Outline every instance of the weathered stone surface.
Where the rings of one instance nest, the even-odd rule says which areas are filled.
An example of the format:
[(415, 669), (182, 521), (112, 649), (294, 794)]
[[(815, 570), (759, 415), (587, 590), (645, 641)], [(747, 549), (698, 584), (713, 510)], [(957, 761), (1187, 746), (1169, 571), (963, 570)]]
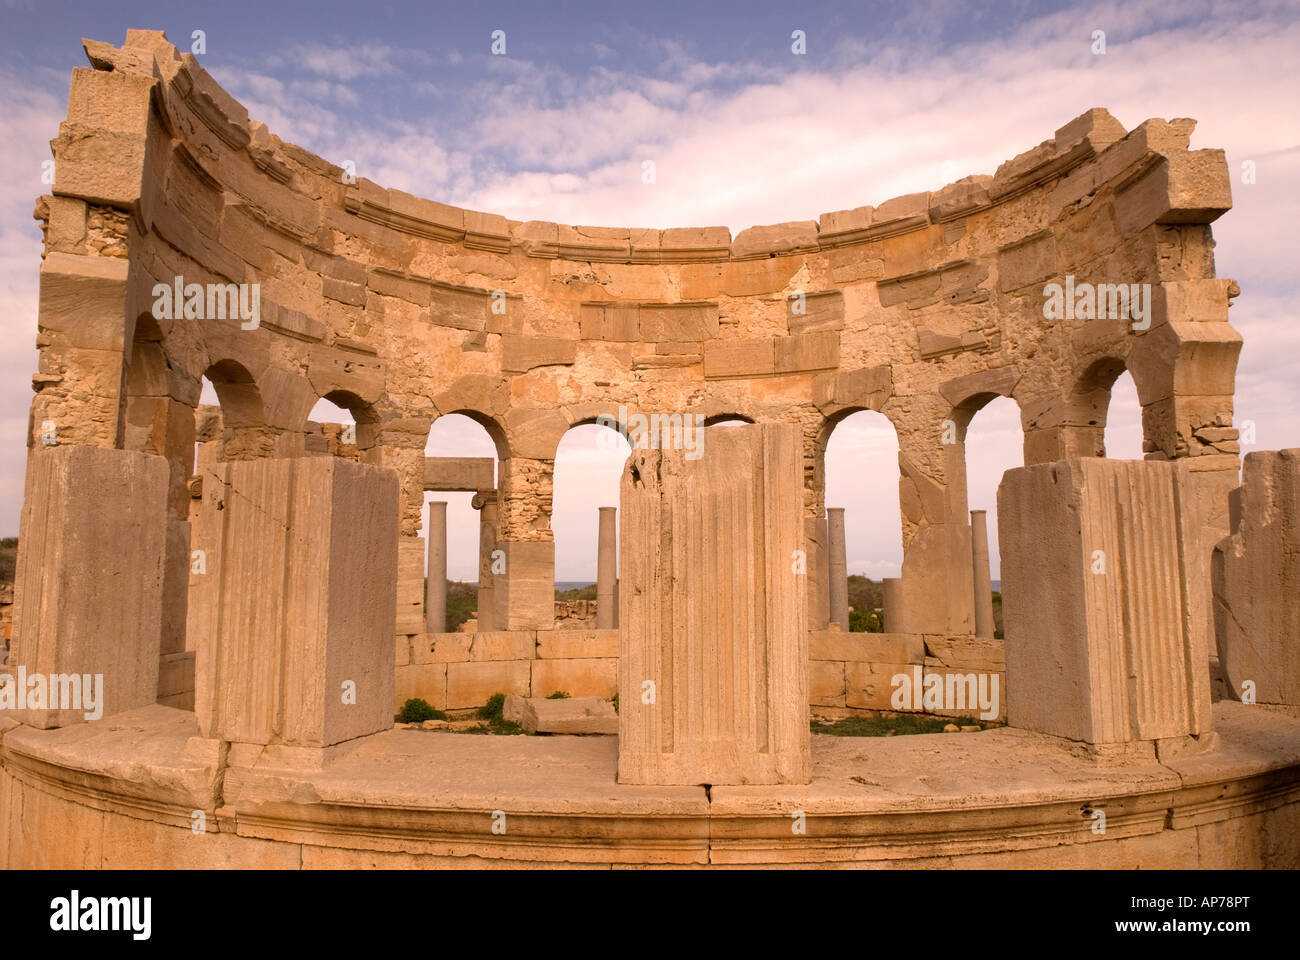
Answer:
[(771, 424), (718, 430), (705, 457), (691, 461), (680, 451), (634, 450), (623, 475), (621, 492), (620, 675), (621, 702), (619, 780), (632, 783), (745, 783), (806, 782), (810, 776), (806, 714), (808, 701), (806, 611), (802, 580), (791, 564), (803, 541), (797, 430), (792, 424)]
[(618, 733), (618, 717), (611, 702), (597, 697), (574, 697), (555, 699), (507, 696), (502, 718), (519, 724), (528, 734), (604, 734), (613, 735)]
[(135, 452), (80, 446), (58, 446), (29, 456), (19, 538), (12, 643), (7, 671), (42, 675), (48, 691), (56, 674), (90, 681), (99, 702), (91, 707), (88, 692), (60, 684), (58, 706), (51, 697), (16, 714), (24, 722), (41, 728), (82, 723), (88, 714), (111, 715), (155, 702), (159, 694), (159, 666), (164, 610), (164, 557), (166, 546), (168, 465), (163, 458)]
[(1184, 548), (1196, 539), (1187, 500), (1187, 467), (1178, 464), (1086, 458), (1008, 470), (998, 492), (1007, 685), (1011, 694), (1007, 712), (1010, 724), (1094, 744), (1169, 738), (1206, 733), (1210, 728), (1206, 584)]
[(389, 727), (394, 696), (394, 617), (397, 576), (397, 477), (390, 471), (335, 458), (308, 457), (218, 464), (206, 477), (195, 544), (206, 552), (206, 586), (200, 603), (191, 605), (190, 629), (196, 640), (196, 710), (203, 735), (248, 743), (324, 747)]
[(1300, 531), (1300, 449), (1249, 453), (1243, 461), (1242, 486), (1232, 493), (1232, 534), (1216, 546), (1214, 558), (1214, 617), (1219, 659), (1234, 697), (1241, 700), (1248, 692), (1256, 702), (1300, 706)]

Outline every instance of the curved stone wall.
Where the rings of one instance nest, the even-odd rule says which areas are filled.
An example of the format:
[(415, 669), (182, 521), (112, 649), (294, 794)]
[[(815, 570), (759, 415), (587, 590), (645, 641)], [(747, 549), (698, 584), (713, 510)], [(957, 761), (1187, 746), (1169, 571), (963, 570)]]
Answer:
[[(971, 415), (994, 396), (1011, 396), (1021, 408), (1026, 464), (1100, 453), (1110, 382), (1126, 367), (1138, 385), (1149, 457), (1198, 457), (1204, 522), (1222, 536), (1238, 463), (1230, 418), (1239, 337), (1226, 322), (1233, 282), (1215, 279), (1209, 223), (1231, 206), (1226, 165), (1220, 150), (1188, 151), (1193, 120), (1150, 120), (1129, 133), (1103, 109), (1090, 110), (989, 176), (970, 176), (935, 191), (730, 235), (725, 228), (646, 229), (567, 226), (464, 210), (373, 184), (273, 136), (160, 32), (131, 31), (124, 47), (86, 41), (92, 68), (74, 71), (68, 121), (53, 144), (59, 174), (36, 214), (47, 221), (41, 308), (41, 363), (31, 437), (52, 420), (62, 441), (141, 449), (171, 458), (177, 520), (183, 520), (200, 378), (207, 373), (222, 397), (228, 457), (299, 454), (310, 408), (323, 396), (354, 410), (362, 457), (397, 470), (403, 480), (402, 535), (413, 538), (419, 526), (424, 443), (433, 420), (454, 411), (480, 420), (496, 442), (500, 459), (498, 537), (539, 583), (548, 579), (552, 469), (557, 446), (567, 428), (625, 410), (796, 422), (803, 432), (809, 534), (823, 511), (822, 456), (832, 425), (855, 409), (880, 410), (898, 431), (906, 603), (913, 633), (973, 633), (963, 434)], [(1044, 319), (1045, 282), (1150, 284), (1149, 328), (1136, 330), (1131, 319)], [(259, 285), (261, 321), (151, 317), (155, 286), (183, 283)], [(545, 628), (545, 613), (513, 603), (510, 628)]]

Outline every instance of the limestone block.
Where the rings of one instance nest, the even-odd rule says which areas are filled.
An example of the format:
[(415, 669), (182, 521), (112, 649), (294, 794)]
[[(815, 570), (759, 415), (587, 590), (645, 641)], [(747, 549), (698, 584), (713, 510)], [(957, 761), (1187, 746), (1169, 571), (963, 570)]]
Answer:
[(1210, 729), (1206, 583), (1192, 554), (1197, 534), (1189, 506), (1186, 463), (1083, 458), (1015, 469), (1005, 473), (998, 495), (1009, 724), (1093, 744), (1180, 737), (1205, 733)]
[(424, 606), (424, 582), (425, 544), (422, 538), (414, 537), (401, 537), (398, 546), (398, 566), (395, 605), (396, 616), (395, 629), (398, 634), (419, 634), (425, 631)]
[(484, 661), (446, 664), (447, 709), (457, 709), (481, 706), (495, 693), (501, 693), (529, 696), (531, 684), (530, 660), (511, 661)]
[(839, 365), (839, 334), (833, 331), (824, 331), (793, 336), (775, 338), (775, 372), (782, 373), (827, 369), (833, 369)]
[(505, 335), (502, 339), (503, 350), (502, 357), (502, 370), (514, 372), (524, 372), (541, 366), (558, 365), (573, 365), (576, 354), (576, 341), (544, 336), (525, 336)]
[(503, 601), (507, 619), (506, 625), (509, 630), (552, 630), (554, 619), (554, 543), (550, 541), (498, 541), (498, 548), (505, 552), (506, 573), (497, 580), (497, 591), (504, 594)]
[(447, 663), (425, 663), (423, 664), (411, 664), (397, 667), (395, 673), (395, 712), (398, 712), (408, 699), (423, 699), (435, 709), (447, 709)]
[(1253, 682), (1255, 702), (1300, 705), (1300, 448), (1249, 453), (1244, 459), (1241, 488), (1232, 495), (1232, 534), (1220, 543), (1214, 553), (1214, 621), (1219, 658), (1234, 697), (1241, 700), (1244, 683)]
[(821, 630), (810, 632), (810, 659), (833, 661), (865, 661), (899, 663), (922, 663), (925, 656), (926, 643), (921, 636), (897, 633), (882, 633), (848, 632), (833, 630)]
[(599, 697), (573, 697), (561, 699), (531, 698), (508, 696), (503, 714), (505, 719), (518, 723), (529, 734), (618, 734), (618, 719), (612, 703)]
[[(164, 562), (167, 538), (168, 463), (164, 458), (137, 452), (82, 446), (58, 446), (29, 454), (20, 524), (9, 670), (44, 675), (47, 688), (53, 675), (102, 675), (97, 708), (106, 716), (156, 702), (164, 611)], [(68, 707), (33, 709), (17, 714), (26, 724), (46, 728), (83, 722), (88, 709), (74, 709), (69, 699)]]
[(816, 251), (818, 239), (818, 223), (813, 220), (752, 227), (742, 231), (736, 236), (731, 245), (732, 258), (739, 259)]
[(329, 456), (218, 463), (205, 478), (196, 542), (207, 551), (208, 598), (190, 628), (197, 631), (196, 710), (202, 735), (233, 741), (323, 747), (390, 727), (393, 695), (397, 556), (397, 479), (396, 472)]
[(905, 550), (901, 580), (907, 632), (930, 634), (969, 634), (974, 632), (974, 596), (971, 533), (969, 525), (962, 523), (923, 523)]
[(96, 350), (121, 351), (124, 347), (127, 294), (128, 263), (125, 259), (52, 252), (47, 254), (40, 267), (39, 329), (43, 333), (56, 333), (60, 341), (70, 346)]
[(777, 423), (718, 430), (705, 456), (690, 461), (684, 451), (634, 450), (625, 468), (621, 484), (620, 673), (619, 782), (668, 784), (807, 783), (811, 775), (807, 719), (808, 683), (805, 577), (793, 561), (803, 546), (802, 442), (797, 425)]
[(129, 208), (140, 198), (147, 173), (147, 127), (150, 116), (150, 97), (157, 81), (153, 76), (79, 68), (74, 70), (69, 96), (68, 120), (60, 126), (59, 137), (51, 143), (56, 165), (55, 183), (51, 187), (53, 194), (80, 198), (90, 202)]
[(530, 631), (494, 631), (471, 633), (470, 661), (504, 660), (529, 660), (535, 658), (536, 634)]
[(447, 491), (474, 492), (493, 489), (495, 485), (495, 459), (491, 457), (431, 457), (425, 459), (423, 486), (424, 491)]
[(909, 708), (896, 708), (891, 705), (891, 697), (897, 687), (893, 682), (895, 677), (901, 675), (912, 677), (914, 664), (908, 663), (872, 662), (848, 662), (846, 666), (846, 706), (856, 708), (878, 710), (890, 710), (901, 709), (920, 711), (920, 706), (914, 703)]
[(576, 697), (591, 697), (612, 698), (618, 691), (618, 662), (616, 658), (587, 658), (534, 660), (531, 669), (531, 691), (534, 697), (545, 697), (557, 692), (564, 692)]
[(536, 654), (538, 659), (613, 658), (618, 658), (618, 629), (600, 630), (554, 630), (538, 631)]
[(835, 706), (842, 707), (846, 705), (846, 663), (833, 661), (814, 660), (810, 662), (810, 704), (817, 706)]
[(775, 371), (775, 352), (773, 338), (764, 339), (708, 341), (704, 345), (704, 367), (706, 379), (717, 379), (731, 377), (772, 375)]

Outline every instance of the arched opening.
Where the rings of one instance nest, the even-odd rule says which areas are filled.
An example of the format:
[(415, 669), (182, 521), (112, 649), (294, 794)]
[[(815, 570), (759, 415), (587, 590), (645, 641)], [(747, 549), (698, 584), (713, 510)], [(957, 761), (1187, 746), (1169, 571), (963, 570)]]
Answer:
[[(430, 553), (429, 538), (433, 526), (443, 527), (445, 540), (446, 595), (445, 632), (503, 629), (504, 619), (496, 611), (494, 594), (488, 583), (492, 576), (492, 552), (495, 547), (496, 511), (495, 495), (499, 478), (499, 446), (483, 423), (467, 413), (448, 413), (433, 422), (424, 449), (426, 463), (420, 536), (425, 542), (425, 578), (430, 577), (430, 556), (437, 562), (437, 542)], [(445, 510), (445, 523), (433, 513)], [(426, 601), (438, 592), (426, 590)], [(430, 506), (445, 503), (445, 507)]]
[(752, 425), (754, 422), (751, 418), (737, 414), (716, 414), (711, 416), (706, 417), (704, 421), (704, 426), (735, 426)]
[[(963, 445), (967, 505), (972, 514), (971, 521), (974, 528), (982, 522), (986, 533), (988, 574), (990, 581), (993, 624), (992, 635), (999, 639), (1003, 634), (1001, 611), (1000, 555), (998, 542), (997, 490), (1005, 471), (1023, 466), (1023, 434), (1019, 406), (1012, 398), (994, 395), (968, 401), (968, 409), (974, 407), (964, 428)], [(977, 632), (981, 597), (975, 597), (977, 616)], [(975, 516), (976, 511), (984, 511), (984, 517)], [(976, 577), (976, 590), (982, 589)]]
[(837, 510), (842, 510), (844, 574), (847, 580), (847, 626), (852, 631), (881, 632), (889, 628), (884, 596), (886, 579), (898, 579), (903, 558), (899, 501), (899, 445), (895, 428), (886, 416), (874, 410), (860, 410), (846, 414), (827, 426), (822, 457), (828, 535), (827, 540), (831, 623), (837, 622), (836, 595), (838, 568)]
[(1129, 371), (1123, 370), (1109, 386), (1109, 400), (1104, 417), (1104, 454), (1113, 459), (1144, 459), (1142, 413), (1135, 383)]
[[(556, 628), (590, 629), (618, 623), (612, 609), (608, 619), (599, 613), (599, 602), (605, 600), (617, 607), (617, 523), (622, 473), (632, 446), (616, 428), (595, 423), (574, 425), (563, 436), (557, 448), (554, 466), (551, 527), (555, 544)], [(615, 580), (603, 597), (598, 596), (601, 537), (601, 510), (610, 507), (614, 508), (606, 527), (607, 549), (613, 552), (609, 567)]]
[(313, 406), (304, 429), (305, 437), (304, 450), (309, 454), (340, 456), (349, 459), (367, 460), (374, 447), (378, 417), (370, 404), (347, 390), (335, 390), (325, 395)]
[(204, 453), (211, 461), (253, 459), (271, 455), (273, 439), (267, 427), (261, 394), (252, 375), (238, 361), (222, 360), (211, 365), (203, 374), (199, 408), (196, 412), (196, 443), (203, 444), (218, 441)]

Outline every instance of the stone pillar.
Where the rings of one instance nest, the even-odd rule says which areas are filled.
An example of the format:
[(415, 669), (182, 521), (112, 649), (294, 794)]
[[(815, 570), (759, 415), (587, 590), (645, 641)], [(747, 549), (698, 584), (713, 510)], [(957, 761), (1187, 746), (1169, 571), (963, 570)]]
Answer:
[(19, 537), (9, 674), (41, 675), (47, 679), (57, 674), (90, 679), (92, 708), (82, 680), (75, 704), (71, 688), (61, 685), (58, 700), (35, 705), (15, 686), (9, 707), (24, 724), (46, 728), (85, 722), (87, 713), (113, 714), (155, 703), (157, 699), (161, 642), (166, 626), (165, 589), (169, 531), (169, 466), (166, 458), (132, 451), (69, 444), (29, 452)]
[(829, 580), (827, 543), (828, 539), (828, 527), (825, 515), (818, 517), (806, 517), (804, 522), (805, 536), (809, 630), (816, 631), (827, 629), (829, 618)]
[(909, 632), (906, 625), (905, 602), (901, 578), (882, 578), (882, 618), (884, 631), (891, 633), (904, 633)]
[(1248, 689), (1256, 702), (1300, 707), (1300, 605), (1297, 601), (1297, 588), (1300, 583), (1300, 449), (1249, 453), (1244, 459), (1242, 486), (1230, 497), (1232, 533), (1216, 547), (1214, 555), (1214, 617), (1219, 659), (1234, 697), (1240, 700)]
[(479, 490), (474, 497), (471, 503), (480, 514), (477, 609), (477, 629), (481, 632), (498, 630), (498, 620), (496, 608), (494, 561), (492, 554), (497, 549), (497, 507), (495, 490)]
[(617, 577), (617, 509), (613, 507), (600, 507), (599, 509), (596, 625), (598, 629), (616, 629), (618, 621), (615, 597), (615, 585)]
[(974, 593), (975, 636), (993, 638), (995, 631), (995, 625), (993, 609), (986, 515), (985, 510), (971, 510), (970, 514), (971, 520)]
[(441, 633), (446, 631), (447, 579), (446, 501), (432, 501), (428, 504), (429, 514), (426, 547), (427, 564), (425, 582), (425, 625), (427, 633)]
[(827, 508), (828, 517), (829, 621), (831, 625), (837, 624), (844, 633), (850, 631), (849, 622), (846, 551), (844, 517), (844, 508)]
[(190, 629), (197, 632), (195, 711), (201, 736), (237, 742), (320, 748), (391, 728), (395, 690), (395, 642), (399, 484), (396, 472), (331, 456), (221, 463), (205, 477), (197, 541), (206, 550), (209, 584), (201, 604), (191, 603)]
[(998, 492), (1009, 724), (1091, 744), (1176, 740), (1208, 732), (1211, 726), (1205, 585), (1190, 547), (1196, 542), (1197, 525), (1185, 463), (1085, 458), (1007, 470)]
[(806, 585), (794, 562), (804, 546), (802, 468), (798, 426), (775, 423), (711, 431), (706, 455), (693, 460), (676, 450), (634, 450), (626, 465), (621, 484), (621, 570), (620, 651), (619, 782), (648, 784), (748, 784), (807, 783), (811, 779)]
[(550, 526), (552, 503), (554, 462), (550, 460), (537, 460), (515, 456), (500, 461), (498, 475), (498, 549), (502, 551), (505, 565), (504, 575), (495, 581), (499, 629), (514, 630), (552, 629), (555, 621), (554, 543)]

